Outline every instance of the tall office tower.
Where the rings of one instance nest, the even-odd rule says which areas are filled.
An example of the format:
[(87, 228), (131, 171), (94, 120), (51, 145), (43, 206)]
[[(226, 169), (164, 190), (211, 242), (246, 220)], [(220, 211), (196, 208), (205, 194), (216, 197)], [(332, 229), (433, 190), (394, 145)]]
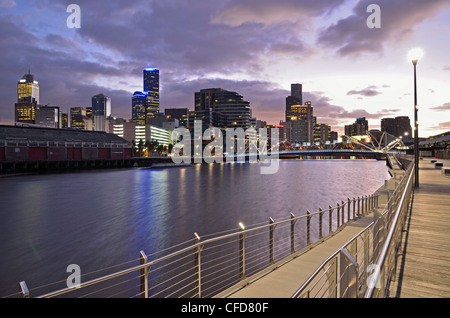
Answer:
[(19, 81), (17, 85), (17, 103), (15, 103), (15, 122), (34, 124), (35, 123), (36, 109), (38, 105), (39, 101), (39, 84), (35, 79), (34, 75), (30, 74), (30, 69)]
[(27, 102), (32, 103), (30, 102), (36, 101), (37, 104), (39, 104), (39, 84), (37, 80), (36, 82), (34, 75), (30, 74), (30, 69), (27, 74), (26, 74), (19, 80), (18, 85), (18, 102)]
[(395, 117), (396, 129), (397, 137), (408, 138), (413, 138), (412, 133), (412, 126), (411, 128), (410, 120), (408, 116), (397, 116), (399, 117)]
[(106, 131), (106, 118), (111, 116), (111, 98), (107, 97), (103, 94), (99, 94), (92, 97), (92, 105), (93, 127), (95, 131)]
[(394, 136), (398, 136), (397, 135), (396, 123), (395, 118), (382, 118), (381, 121), (381, 132), (386, 132)]
[(146, 103), (145, 107), (146, 113), (146, 122), (148, 118), (155, 117), (158, 112), (159, 114), (159, 69), (155, 68), (147, 68), (143, 70), (143, 91), (147, 94), (146, 99)]
[(221, 88), (211, 88), (209, 89), (203, 89), (198, 92), (195, 92), (195, 112), (197, 113), (197, 117), (205, 116), (205, 119), (209, 120), (210, 125), (221, 128), (241, 128), (246, 129), (250, 127), (250, 120), (251, 116), (250, 103), (244, 100), (242, 95), (232, 91), (228, 91)]
[(132, 122), (138, 125), (145, 125), (146, 123), (146, 109), (147, 95), (145, 92), (139, 91), (135, 91), (132, 97)]
[(354, 123), (350, 125), (345, 125), (345, 135), (348, 136), (354, 136), (367, 135), (368, 130), (369, 130), (368, 126), (368, 122), (365, 117), (358, 117)]
[(293, 105), (301, 105), (303, 104), (302, 99), (302, 84), (291, 84), (291, 95), (287, 97), (286, 98), (286, 109), (285, 113), (286, 117), (286, 121), (290, 121), (290, 115), (291, 109)]
[(291, 138), (290, 142), (302, 145), (305, 144), (312, 144), (314, 140), (314, 126), (315, 122), (313, 114), (313, 108), (309, 100), (305, 105), (298, 104), (294, 104), (290, 106), (290, 110), (286, 114), (286, 122), (291, 122), (290, 127), (290, 134)]
[(39, 106), (41, 105), (37, 106), (36, 113), (35, 124), (51, 128), (60, 128), (60, 108), (57, 106)]
[(70, 127), (72, 128), (81, 129), (81, 130), (85, 129), (85, 120), (87, 119), (86, 114), (86, 109), (82, 107), (72, 107), (74, 108), (70, 108)]

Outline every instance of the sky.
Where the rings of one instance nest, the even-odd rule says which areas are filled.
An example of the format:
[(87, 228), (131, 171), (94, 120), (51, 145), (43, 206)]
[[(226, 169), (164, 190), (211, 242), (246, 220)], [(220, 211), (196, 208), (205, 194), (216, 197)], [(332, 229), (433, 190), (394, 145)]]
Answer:
[[(40, 85), (40, 104), (58, 105), (64, 113), (71, 107), (90, 106), (92, 96), (102, 93), (112, 98), (112, 116), (131, 119), (131, 97), (134, 91), (143, 90), (142, 70), (148, 66), (160, 69), (160, 112), (167, 108), (194, 108), (194, 93), (204, 88), (218, 87), (237, 92), (250, 102), (253, 116), (270, 124), (277, 124), (284, 119), (285, 99), (290, 93), (290, 83), (301, 83), (303, 87), (303, 101), (311, 101), (318, 123), (325, 123), (342, 135), (345, 125), (353, 123), (357, 117), (367, 117), (370, 129), (379, 129), (381, 117), (409, 116), (413, 125), (414, 107), (413, 65), (407, 58), (408, 50), (421, 47), (425, 54), (417, 63), (417, 76), (420, 136), (425, 137), (450, 131), (450, 0), (126, 0), (27, 0), (0, 0), (0, 124), (12, 124), (14, 120), (14, 104), (17, 100), (17, 82), (30, 68)], [(67, 21), (72, 12), (66, 12), (72, 2), (80, 7), (80, 28), (68, 28)], [(366, 9), (371, 3), (380, 6), (380, 28), (368, 28), (367, 21), (373, 12)]]

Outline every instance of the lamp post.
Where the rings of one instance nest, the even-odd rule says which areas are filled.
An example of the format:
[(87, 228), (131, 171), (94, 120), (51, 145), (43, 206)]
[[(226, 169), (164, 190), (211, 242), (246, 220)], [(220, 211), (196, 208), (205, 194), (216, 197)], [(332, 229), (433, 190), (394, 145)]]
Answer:
[(418, 115), (417, 92), (416, 68), (416, 66), (419, 59), (423, 55), (423, 51), (419, 48), (411, 49), (408, 54), (408, 58), (412, 61), (414, 68), (414, 153), (415, 175), (415, 183), (414, 185), (417, 189), (419, 186), (419, 156), (418, 133)]

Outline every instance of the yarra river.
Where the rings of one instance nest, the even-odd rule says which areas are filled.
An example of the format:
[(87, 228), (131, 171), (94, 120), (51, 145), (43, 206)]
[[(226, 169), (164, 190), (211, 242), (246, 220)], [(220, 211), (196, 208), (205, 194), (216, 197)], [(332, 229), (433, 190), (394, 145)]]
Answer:
[(0, 297), (19, 292), (19, 282), (25, 280), (31, 292), (32, 297), (64, 287), (58, 284), (34, 291), (37, 287), (66, 279), (69, 275), (65, 270), (70, 263), (79, 265), (83, 274), (138, 259), (140, 249), (150, 254), (179, 243), (194, 239), (194, 231), (201, 236), (238, 228), (238, 223), (242, 221), (247, 227), (257, 223), (266, 222), (270, 216), (275, 220), (288, 217), (292, 213), (296, 215), (304, 215), (306, 210), (317, 211), (319, 207), (328, 207), (348, 198), (372, 194), (389, 178), (388, 169), (384, 160), (280, 160), (278, 172), (271, 174), (261, 174), (259, 163), (205, 164), (181, 168), (97, 170), (0, 178)]

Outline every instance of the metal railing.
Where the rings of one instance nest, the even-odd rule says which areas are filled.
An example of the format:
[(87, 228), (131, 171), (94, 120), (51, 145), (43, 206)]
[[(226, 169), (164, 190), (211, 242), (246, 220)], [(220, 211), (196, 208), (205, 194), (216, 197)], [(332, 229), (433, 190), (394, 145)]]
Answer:
[[(375, 207), (374, 212), (374, 221), (361, 231), (320, 265), (292, 296), (292, 298), (322, 298), (335, 297), (339, 298), (368, 297), (385, 297), (389, 291), (389, 283), (394, 276), (397, 265), (397, 254), (401, 241), (401, 232), (405, 222), (407, 209), (411, 199), (414, 176), (414, 164), (409, 164), (400, 182), (396, 184), (394, 191), (384, 191), (387, 198), (384, 210), (380, 213)], [(401, 165), (396, 158), (391, 158)]]
[[(155, 254), (147, 255), (144, 251), (140, 251), (139, 264), (101, 277), (83, 281), (76, 287), (66, 287), (37, 296), (43, 298), (62, 296), (75, 297), (209, 297), (225, 295), (235, 288), (242, 287), (257, 276), (269, 271), (318, 244), (343, 229), (346, 223), (375, 209), (378, 205), (378, 193), (346, 200), (332, 207), (312, 213), (307, 210), (305, 215), (297, 216), (291, 213), (289, 217), (275, 222), (271, 217), (266, 224), (255, 224), (249, 229), (239, 222), (239, 229), (220, 233), (221, 235), (203, 240), (195, 232), (194, 239), (165, 250), (166, 255), (153, 259)], [(40, 288), (29, 289), (25, 282), (21, 282), (19, 294), (23, 297), (28, 297)]]

